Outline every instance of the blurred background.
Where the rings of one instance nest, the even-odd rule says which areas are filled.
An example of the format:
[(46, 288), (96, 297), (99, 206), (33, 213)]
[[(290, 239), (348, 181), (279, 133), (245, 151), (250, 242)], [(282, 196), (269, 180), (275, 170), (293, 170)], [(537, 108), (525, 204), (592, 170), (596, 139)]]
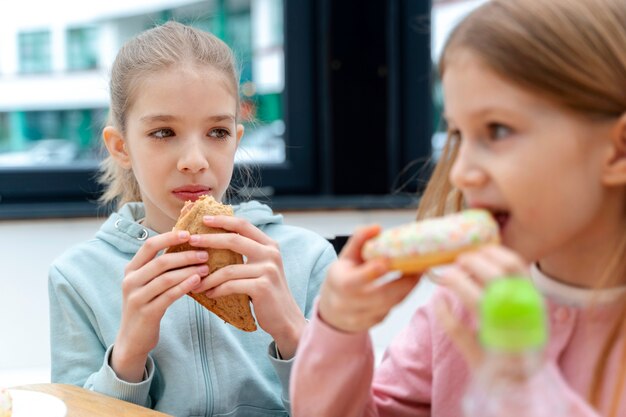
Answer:
[[(101, 190), (94, 177), (101, 157), (100, 134), (108, 115), (108, 72), (119, 47), (136, 33), (173, 19), (214, 33), (232, 47), (240, 64), (243, 111), (246, 132), (236, 158), (238, 167), (253, 166), (261, 176), (258, 183), (231, 197), (233, 202), (253, 197), (284, 213), (286, 222), (309, 228), (327, 237), (350, 234), (356, 225), (375, 222), (390, 226), (413, 219), (420, 193), (446, 136), (440, 119), (442, 95), (435, 65), (448, 33), (459, 19), (484, 0), (203, 0), (109, 0), (105, 2), (10, 0), (3, 3), (3, 23), (0, 27), (0, 282), (0, 387), (49, 379), (47, 268), (51, 261), (68, 247), (91, 237), (110, 210), (94, 203)], [(425, 301), (433, 287), (425, 281), (374, 333), (378, 357), (393, 335), (406, 323), (415, 307)]]

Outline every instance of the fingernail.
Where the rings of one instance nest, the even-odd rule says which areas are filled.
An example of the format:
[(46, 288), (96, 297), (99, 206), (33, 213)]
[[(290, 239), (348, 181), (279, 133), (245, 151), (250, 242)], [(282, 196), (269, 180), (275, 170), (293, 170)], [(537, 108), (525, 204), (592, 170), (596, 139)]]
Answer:
[(208, 253), (205, 251), (197, 251), (196, 254), (197, 258), (201, 260), (207, 260), (208, 258)]
[(446, 272), (453, 266), (440, 266), (438, 267), (434, 267), (428, 270), (425, 275), (429, 278), (431, 282), (438, 284), (443, 284), (446, 279)]
[(178, 232), (178, 237), (181, 239), (185, 239), (189, 237), (189, 232), (187, 231), (182, 231)]
[(191, 244), (196, 244), (200, 242), (200, 237), (197, 235), (192, 235), (189, 240)]
[(209, 267), (207, 265), (203, 265), (199, 267), (198, 266), (197, 272), (202, 276), (203, 276), (207, 275), (209, 271)]
[(192, 285), (191, 289), (192, 288), (196, 288), (201, 282), (201, 279), (199, 275), (195, 274), (189, 278), (188, 281), (190, 285)]
[(203, 220), (206, 222), (212, 222), (214, 220), (214, 216), (207, 216), (209, 215), (205, 216), (204, 215)]

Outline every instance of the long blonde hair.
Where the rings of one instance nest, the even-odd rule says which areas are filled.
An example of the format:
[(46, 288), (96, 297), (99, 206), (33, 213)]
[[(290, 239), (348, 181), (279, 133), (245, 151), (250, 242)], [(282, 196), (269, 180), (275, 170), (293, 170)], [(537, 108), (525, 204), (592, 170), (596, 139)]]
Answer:
[[(626, 113), (626, 0), (491, 0), (477, 8), (456, 27), (447, 41), (439, 66), (440, 77), (445, 73), (447, 64), (458, 50), (469, 50), (501, 76), (529, 91), (533, 91), (562, 106), (588, 118), (614, 120)], [(459, 192), (450, 184), (448, 177), (458, 150), (458, 144), (449, 139), (423, 196), (418, 212), (418, 218), (459, 210), (463, 203)], [(626, 276), (626, 229), (622, 242), (618, 245), (600, 285), (616, 278)], [(601, 358), (594, 374), (589, 398), (594, 406), (599, 407), (606, 364)], [(608, 339), (604, 348), (605, 358), (625, 331), (626, 316), (622, 315)], [(610, 415), (616, 415), (625, 378), (625, 358), (609, 409)], [(626, 358), (626, 344), (622, 357)]]
[[(138, 84), (143, 76), (181, 65), (188, 64), (215, 69), (226, 76), (237, 102), (237, 118), (239, 114), (239, 74), (232, 51), (225, 43), (212, 34), (172, 21), (143, 32), (126, 43), (120, 49), (112, 66), (110, 81), (110, 104), (109, 123), (125, 134), (129, 109), (132, 107)], [(140, 190), (132, 170), (122, 169), (109, 155), (101, 163), (99, 181), (105, 188), (100, 200), (102, 204), (116, 203), (118, 207), (128, 202), (141, 201)]]

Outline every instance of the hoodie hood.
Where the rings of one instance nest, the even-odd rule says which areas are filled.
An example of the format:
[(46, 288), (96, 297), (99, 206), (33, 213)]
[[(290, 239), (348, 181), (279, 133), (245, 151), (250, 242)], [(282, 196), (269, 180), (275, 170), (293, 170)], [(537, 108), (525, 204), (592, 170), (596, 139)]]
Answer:
[[(101, 227), (97, 233), (96, 237), (114, 246), (120, 251), (133, 254), (137, 252), (147, 238), (157, 235), (157, 232), (144, 227), (137, 222), (145, 216), (145, 212), (143, 203), (127, 203), (117, 212), (113, 213)], [(273, 224), (283, 224), (283, 216), (273, 213), (270, 207), (256, 201), (250, 201), (233, 206), (236, 217), (240, 217), (246, 219), (256, 226), (263, 230), (265, 226)]]
[(245, 218), (254, 225), (260, 228), (267, 225), (274, 224), (283, 224), (283, 216), (279, 214), (274, 214), (270, 207), (257, 201), (250, 201), (233, 206), (236, 218), (237, 217)]

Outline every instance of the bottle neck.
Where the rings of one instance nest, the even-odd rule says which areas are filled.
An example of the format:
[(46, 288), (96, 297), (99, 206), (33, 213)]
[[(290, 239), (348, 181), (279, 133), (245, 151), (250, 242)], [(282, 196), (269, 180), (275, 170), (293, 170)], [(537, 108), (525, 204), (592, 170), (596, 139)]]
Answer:
[(542, 367), (544, 360), (544, 353), (543, 349), (535, 349), (517, 352), (510, 352), (485, 348), (484, 369), (493, 376), (506, 379), (515, 380), (527, 379), (537, 372)]

